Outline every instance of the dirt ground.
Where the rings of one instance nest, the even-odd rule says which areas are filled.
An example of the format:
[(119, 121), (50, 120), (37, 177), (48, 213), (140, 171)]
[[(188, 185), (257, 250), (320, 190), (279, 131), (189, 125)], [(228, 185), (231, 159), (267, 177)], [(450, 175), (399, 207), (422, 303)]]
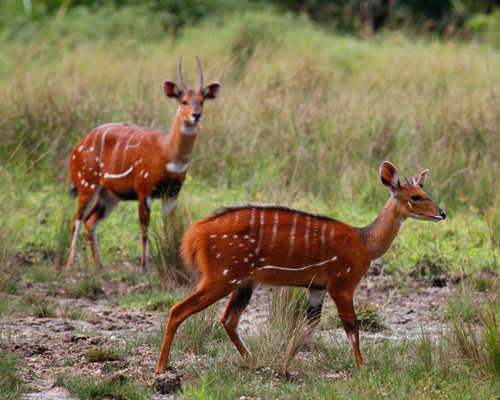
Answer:
[[(57, 376), (62, 373), (74, 375), (98, 376), (104, 373), (132, 377), (149, 384), (153, 382), (155, 365), (159, 354), (143, 343), (147, 335), (160, 330), (161, 317), (159, 313), (136, 308), (122, 308), (105, 299), (120, 293), (125, 294), (146, 289), (147, 285), (102, 287), (103, 293), (99, 301), (88, 298), (69, 298), (56, 290), (49, 297), (63, 309), (79, 309), (91, 322), (67, 318), (7, 317), (2, 322), (0, 350), (8, 350), (20, 355), (25, 362), (23, 373), (29, 393), (26, 398), (41, 400), (52, 399), (72, 399), (67, 391), (55, 384)], [(362, 332), (361, 342), (384, 336), (397, 337), (418, 335), (422, 326), (437, 330), (442, 327), (441, 316), (448, 296), (454, 286), (445, 286), (427, 279), (412, 279), (410, 285), (403, 288), (392, 288), (388, 282), (391, 278), (381, 273), (375, 265), (362, 281), (356, 299), (361, 302), (377, 305), (380, 321), (387, 328), (378, 333)], [(268, 296), (267, 289), (259, 288), (242, 318), (241, 331), (250, 335), (255, 324), (261, 323), (266, 319)], [(135, 356), (101, 362), (89, 362), (85, 354), (91, 349), (113, 346), (125, 348), (126, 344), (136, 343), (132, 351)], [(41, 293), (46, 296), (43, 283), (22, 282), (16, 296), (22, 296), (28, 292)], [(339, 328), (335, 334), (346, 336)], [(222, 308), (226, 300), (221, 302)]]

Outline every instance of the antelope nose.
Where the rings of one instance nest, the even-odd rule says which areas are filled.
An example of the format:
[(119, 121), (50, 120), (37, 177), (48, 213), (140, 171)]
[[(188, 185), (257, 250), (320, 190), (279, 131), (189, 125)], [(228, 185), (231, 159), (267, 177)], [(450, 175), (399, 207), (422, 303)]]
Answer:
[(446, 212), (444, 210), (440, 210), (440, 215), (444, 221), (446, 218)]
[(196, 112), (192, 114), (193, 119), (197, 122), (201, 119), (201, 113), (197, 112)]

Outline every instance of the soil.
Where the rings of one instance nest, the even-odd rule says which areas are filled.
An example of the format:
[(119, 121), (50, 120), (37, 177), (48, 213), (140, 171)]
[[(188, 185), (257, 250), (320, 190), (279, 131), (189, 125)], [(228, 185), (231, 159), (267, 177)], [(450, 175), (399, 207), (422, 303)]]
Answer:
[[(124, 294), (148, 289), (148, 284), (131, 286), (121, 283), (119, 288), (116, 284), (104, 284), (98, 299), (86, 298), (70, 298), (61, 291), (51, 290), (50, 300), (58, 305), (58, 309), (78, 310), (86, 316), (86, 321), (59, 316), (51, 318), (12, 316), (0, 320), (0, 351), (8, 350), (17, 354), (24, 360), (23, 377), (28, 387), (26, 398), (39, 400), (56, 399), (72, 399), (69, 393), (55, 382), (59, 374), (74, 376), (81, 374), (88, 376), (110, 374), (117, 377), (132, 377), (139, 382), (153, 385), (154, 371), (159, 353), (151, 350), (151, 345), (147, 344), (148, 335), (159, 331), (162, 322), (163, 314), (138, 308), (124, 308), (114, 304), (111, 300), (117, 293)], [(380, 266), (374, 265), (361, 283), (355, 298), (355, 302), (377, 306), (379, 322), (385, 329), (379, 332), (362, 331), (360, 341), (375, 340), (379, 337), (400, 337), (418, 335), (422, 326), (437, 331), (443, 327), (442, 316), (448, 295), (454, 290), (452, 286), (437, 285), (432, 279), (409, 278), (403, 288), (394, 287), (394, 278), (382, 273)], [(268, 291), (259, 287), (241, 321), (241, 331), (250, 334), (256, 325), (265, 321), (267, 315)], [(88, 351), (111, 347), (126, 349), (132, 347), (126, 357), (97, 362), (88, 361)], [(10, 297), (21, 296), (31, 293), (47, 297), (46, 284), (21, 282), (18, 292)], [(344, 337), (342, 330), (338, 329), (332, 333)], [(327, 297), (325, 308), (334, 305)], [(220, 303), (221, 309), (227, 300)], [(169, 398), (167, 395), (156, 398)]]

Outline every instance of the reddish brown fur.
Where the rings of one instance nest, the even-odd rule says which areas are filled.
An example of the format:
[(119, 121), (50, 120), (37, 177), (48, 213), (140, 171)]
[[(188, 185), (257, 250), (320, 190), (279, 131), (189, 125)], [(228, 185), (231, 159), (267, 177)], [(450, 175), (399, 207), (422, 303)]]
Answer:
[(181, 88), (171, 81), (167, 80), (162, 84), (166, 97), (177, 100), (179, 106), (171, 131), (125, 124), (105, 124), (93, 130), (77, 144), (70, 155), (69, 166), (70, 190), (78, 195), (78, 206), (73, 226), (70, 252), (67, 265), (71, 266), (74, 256), (76, 241), (81, 224), (85, 225), (94, 258), (98, 264), (102, 266), (97, 244), (96, 230), (98, 225), (112, 210), (120, 200), (139, 200), (139, 216), (142, 244), (141, 269), (145, 268), (146, 249), (150, 210), (153, 199), (162, 198), (164, 213), (168, 214), (175, 208), (177, 195), (185, 178), (189, 159), (198, 131), (198, 124), (202, 117), (204, 100), (216, 99), (220, 90), (220, 84), (215, 82), (203, 89), (203, 77), (201, 67), (198, 60), (200, 79), (197, 91), (187, 89), (182, 79), (179, 60), (178, 77), (181, 83)]
[(318, 325), (324, 296), (327, 291), (336, 304), (344, 327), (352, 344), (357, 365), (364, 365), (359, 346), (359, 336), (353, 305), (354, 290), (369, 267), (372, 260), (381, 256), (388, 248), (394, 239), (402, 222), (408, 217), (435, 221), (444, 219), (446, 215), (422, 190), (427, 170), (413, 177), (410, 185), (400, 185), (399, 176), (394, 166), (388, 162), (383, 162), (380, 175), (383, 183), (392, 193), (378, 218), (370, 225), (364, 228), (355, 228), (335, 220), (277, 206), (261, 205), (249, 205), (225, 208), (208, 217), (193, 224), (184, 235), (182, 245), (182, 255), (186, 264), (195, 268), (201, 274), (201, 282), (193, 294), (172, 308), (156, 372), (160, 373), (166, 370), (171, 345), (178, 326), (189, 316), (207, 307), (228, 294), (233, 293), (221, 320), (228, 334), (238, 350), (244, 357), (249, 354), (237, 331), (239, 319), (248, 304), (254, 287), (258, 284), (282, 286), (296, 286), (308, 288), (308, 299), (306, 340), (313, 334)]

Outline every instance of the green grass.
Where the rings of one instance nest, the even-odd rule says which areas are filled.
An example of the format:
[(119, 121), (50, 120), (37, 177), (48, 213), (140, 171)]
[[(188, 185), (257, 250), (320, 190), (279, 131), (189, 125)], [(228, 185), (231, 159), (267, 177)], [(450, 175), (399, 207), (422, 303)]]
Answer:
[(107, 377), (98, 378), (81, 376), (59, 376), (57, 380), (58, 384), (65, 387), (72, 395), (81, 400), (92, 400), (107, 399), (111, 398), (117, 400), (134, 400), (149, 399), (152, 393), (146, 388), (136, 384), (133, 379), (121, 376), (115, 378)]
[(2, 398), (6, 400), (15, 400), (20, 398), (23, 390), (24, 384), (20, 371), (22, 363), (20, 358), (16, 355), (6, 351), (0, 351), (0, 393), (2, 393)]

